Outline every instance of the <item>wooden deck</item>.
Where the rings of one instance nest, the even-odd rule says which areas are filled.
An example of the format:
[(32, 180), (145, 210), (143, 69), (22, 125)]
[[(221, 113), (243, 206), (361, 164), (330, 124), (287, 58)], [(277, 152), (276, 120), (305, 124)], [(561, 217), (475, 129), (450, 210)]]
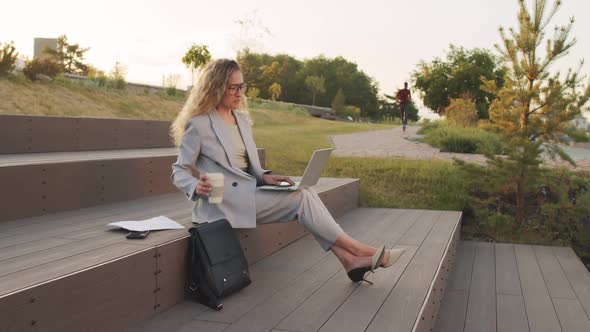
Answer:
[(351, 283), (335, 256), (322, 250), (310, 235), (297, 241), (251, 266), (252, 285), (225, 299), (223, 311), (217, 312), (191, 301), (185, 301), (138, 327), (138, 331), (331, 331), (427, 331), (431, 329), (422, 323), (436, 316), (436, 307), (429, 304), (439, 303), (442, 297), (436, 298), (446, 282), (445, 273), (448, 269), (446, 253), (451, 252), (451, 246), (459, 233), (460, 212), (360, 208), (352, 211), (338, 220), (345, 231), (357, 239), (375, 246), (384, 244), (388, 247), (407, 248), (407, 253), (390, 269), (380, 269), (368, 277), (375, 285)]
[(590, 332), (590, 274), (571, 248), (512, 244), (471, 242), (460, 242), (454, 269), (449, 279), (449, 284), (439, 312), (438, 320), (434, 330), (439, 332), (502, 331), (569, 331)]

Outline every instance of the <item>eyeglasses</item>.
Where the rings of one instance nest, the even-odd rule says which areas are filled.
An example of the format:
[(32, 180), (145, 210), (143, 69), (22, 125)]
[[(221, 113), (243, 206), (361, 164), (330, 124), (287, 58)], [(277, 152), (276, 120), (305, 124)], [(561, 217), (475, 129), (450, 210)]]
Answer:
[(231, 95), (236, 95), (241, 91), (244, 93), (248, 92), (247, 91), (247, 85), (246, 83), (243, 83), (239, 84), (233, 84), (228, 86), (228, 90)]

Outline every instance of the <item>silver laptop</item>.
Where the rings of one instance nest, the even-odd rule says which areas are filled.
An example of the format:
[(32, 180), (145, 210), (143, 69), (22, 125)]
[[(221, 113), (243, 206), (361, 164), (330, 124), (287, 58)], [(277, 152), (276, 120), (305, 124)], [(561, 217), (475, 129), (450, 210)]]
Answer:
[(295, 191), (300, 188), (304, 188), (312, 186), (317, 183), (326, 164), (333, 149), (334, 148), (327, 148), (329, 149), (315, 150), (306, 168), (301, 181), (295, 182), (296, 184), (289, 186), (264, 185), (257, 188), (264, 190), (289, 191)]

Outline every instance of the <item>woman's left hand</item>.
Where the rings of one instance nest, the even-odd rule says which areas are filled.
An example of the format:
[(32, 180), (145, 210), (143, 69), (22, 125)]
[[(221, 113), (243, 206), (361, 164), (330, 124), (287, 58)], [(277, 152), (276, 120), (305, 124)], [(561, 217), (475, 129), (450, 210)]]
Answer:
[(273, 185), (278, 185), (282, 182), (287, 182), (293, 185), (296, 183), (287, 176), (265, 174), (262, 176), (264, 184)]

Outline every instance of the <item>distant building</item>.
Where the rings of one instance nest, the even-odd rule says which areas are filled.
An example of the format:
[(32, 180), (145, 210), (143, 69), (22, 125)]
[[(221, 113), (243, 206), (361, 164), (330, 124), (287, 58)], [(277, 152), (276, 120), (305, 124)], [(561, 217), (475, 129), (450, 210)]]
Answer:
[(57, 38), (35, 38), (34, 41), (34, 58), (44, 59), (46, 56), (44, 53), (45, 48), (57, 49)]

